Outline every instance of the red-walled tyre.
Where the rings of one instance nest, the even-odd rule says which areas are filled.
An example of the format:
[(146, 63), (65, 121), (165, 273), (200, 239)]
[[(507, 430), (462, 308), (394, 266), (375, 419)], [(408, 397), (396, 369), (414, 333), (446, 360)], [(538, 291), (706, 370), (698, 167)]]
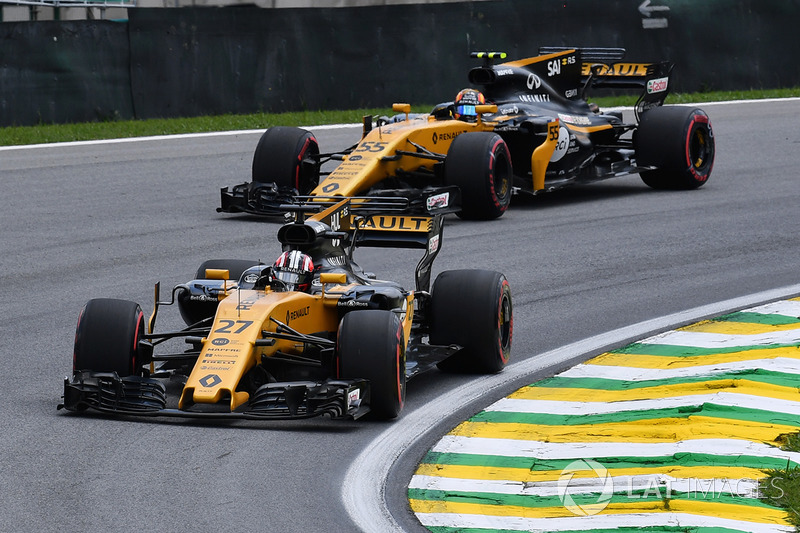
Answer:
[(430, 343), (434, 345), (459, 345), (464, 348), (438, 365), (441, 370), (492, 373), (500, 372), (507, 364), (510, 356), (513, 328), (513, 309), (509, 284), (505, 277), (498, 272), (483, 270), (455, 270), (442, 272), (435, 280), (432, 291)]
[(715, 152), (715, 141), (708, 115), (700, 109), (684, 106), (668, 106), (654, 108), (642, 114), (638, 128), (633, 137), (637, 163), (643, 166), (655, 166), (655, 170), (643, 171), (640, 175), (645, 184), (655, 189), (689, 190), (698, 188), (707, 182), (713, 167)]
[(378, 310), (363, 310), (347, 313), (341, 321), (337, 341), (339, 377), (343, 379), (362, 378), (369, 380), (370, 397), (369, 402), (371, 412), (377, 419), (392, 419), (398, 416), (404, 404), (406, 384), (405, 367), (405, 345), (402, 325), (396, 314), (390, 311)]
[(130, 301), (114, 299), (92, 299), (83, 307), (76, 330), (74, 350), (73, 371), (116, 372), (119, 376), (142, 375), (142, 365), (150, 362), (151, 354), (138, 345), (144, 333), (145, 318), (139, 305)]
[(290, 187), (295, 189), (302, 195), (307, 195), (316, 187), (319, 181), (319, 163), (313, 156), (319, 155), (319, 147), (316, 139), (311, 132), (299, 128), (291, 127), (277, 126), (268, 129), (262, 134), (255, 151), (252, 166), (252, 182), (274, 183), (281, 187)]
[(488, 220), (500, 217), (507, 209), (511, 201), (513, 173), (510, 154), (507, 145), (499, 135), (489, 132), (469, 132), (458, 136), (452, 143), (446, 157), (444, 169), (444, 180), (447, 185), (457, 185), (461, 191), (462, 210), (458, 214), (462, 219)]

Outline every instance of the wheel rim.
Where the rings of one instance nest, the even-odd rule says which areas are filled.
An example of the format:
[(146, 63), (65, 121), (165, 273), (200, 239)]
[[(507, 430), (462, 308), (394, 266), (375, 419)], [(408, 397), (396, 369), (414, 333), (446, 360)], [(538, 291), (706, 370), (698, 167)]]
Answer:
[(690, 149), (691, 164), (695, 170), (700, 171), (706, 167), (709, 161), (710, 147), (706, 131), (702, 128), (697, 128), (694, 133), (691, 140)]
[(508, 282), (504, 280), (503, 285), (502, 295), (499, 302), (498, 315), (498, 339), (501, 357), (505, 363), (508, 359), (513, 331), (513, 317), (510, 297), (508, 290)]
[(505, 154), (501, 153), (495, 153), (495, 162), (493, 172), (493, 182), (495, 191), (495, 195), (498, 201), (501, 206), (507, 204), (511, 191), (511, 174), (509, 161)]

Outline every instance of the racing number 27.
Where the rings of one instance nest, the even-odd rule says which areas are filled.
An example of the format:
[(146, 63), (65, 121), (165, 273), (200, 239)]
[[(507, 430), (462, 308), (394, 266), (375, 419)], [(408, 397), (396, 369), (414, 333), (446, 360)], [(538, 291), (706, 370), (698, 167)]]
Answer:
[[(236, 334), (240, 334), (251, 325), (253, 324), (253, 321), (243, 320), (233, 321), (235, 320), (220, 320), (221, 326), (213, 332), (227, 334), (231, 333)], [(232, 331), (233, 326), (237, 324), (242, 324), (234, 331)]]

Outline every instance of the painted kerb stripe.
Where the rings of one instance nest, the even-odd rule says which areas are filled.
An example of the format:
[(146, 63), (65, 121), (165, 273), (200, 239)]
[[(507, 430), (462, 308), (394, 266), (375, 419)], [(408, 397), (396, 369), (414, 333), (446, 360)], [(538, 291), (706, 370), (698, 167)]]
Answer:
[(553, 377), (522, 388), (459, 425), (429, 450), (407, 488), (411, 507), (423, 526), (436, 533), (503, 531), (622, 531), (636, 529), (664, 532), (684, 530), (726, 532), (794, 531), (783, 510), (760, 499), (759, 483), (768, 469), (800, 466), (800, 454), (780, 450), (780, 435), (800, 431), (800, 297), (750, 308), (654, 336), (604, 354)]

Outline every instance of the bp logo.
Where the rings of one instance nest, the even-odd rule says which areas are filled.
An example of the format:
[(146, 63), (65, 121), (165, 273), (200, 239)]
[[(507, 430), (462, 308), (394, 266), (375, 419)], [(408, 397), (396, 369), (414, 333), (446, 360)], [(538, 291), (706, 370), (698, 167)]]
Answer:
[(557, 488), (560, 500), (566, 509), (576, 515), (587, 516), (598, 514), (606, 508), (613, 494), (613, 481), (605, 467), (597, 462), (589, 459), (581, 459), (572, 462), (564, 468), (559, 478)]

